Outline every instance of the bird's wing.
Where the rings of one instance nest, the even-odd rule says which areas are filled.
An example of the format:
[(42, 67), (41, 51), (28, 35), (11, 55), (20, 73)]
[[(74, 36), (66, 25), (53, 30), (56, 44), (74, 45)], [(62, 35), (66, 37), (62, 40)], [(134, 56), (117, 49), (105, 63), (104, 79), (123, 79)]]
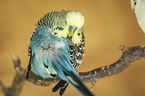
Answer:
[(46, 78), (48, 77), (53, 78), (57, 75), (63, 80), (68, 82), (70, 83), (76, 88), (84, 95), (90, 96), (94, 96), (93, 95), (90, 91), (84, 84), (78, 75), (77, 72), (70, 63), (71, 57), (70, 59), (69, 46), (68, 44), (64, 38), (59, 38), (56, 36), (52, 34), (51, 35), (51, 30), (47, 27), (41, 27), (37, 29), (36, 28), (36, 33), (35, 31), (30, 41), (30, 43), (29, 47), (31, 48), (32, 52), (32, 58), (33, 71), (36, 75), (40, 75), (41, 77)]

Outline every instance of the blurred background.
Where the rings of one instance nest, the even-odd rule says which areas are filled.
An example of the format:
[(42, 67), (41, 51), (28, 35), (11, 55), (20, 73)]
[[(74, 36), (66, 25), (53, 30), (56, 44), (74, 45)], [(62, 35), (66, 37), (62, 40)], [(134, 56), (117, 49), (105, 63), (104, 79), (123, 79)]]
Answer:
[[(35, 28), (35, 25), (38, 19), (39, 19), (47, 13), (53, 11), (60, 11), (61, 9), (70, 10), (75, 10), (79, 11), (83, 13), (85, 17), (85, 23), (84, 27), (86, 34), (86, 49), (84, 59), (82, 65), (76, 70), (81, 71), (87, 71), (102, 66), (111, 64), (118, 60), (122, 54), (118, 47), (121, 45), (130, 46), (145, 45), (145, 35), (140, 28), (137, 23), (135, 15), (131, 9), (130, 4), (130, 0), (0, 0), (0, 79), (7, 87), (11, 86), (13, 78), (15, 74), (12, 61), (12, 54), (18, 55), (21, 60), (22, 67), (26, 69), (29, 60), (28, 55), (28, 47), (30, 38)], [(134, 62), (124, 71), (116, 75), (101, 79), (94, 85), (93, 93), (99, 96), (145, 96), (145, 58)], [(21, 96), (59, 96), (58, 93), (52, 93), (51, 91), (55, 84), (48, 87), (43, 87), (34, 85), (30, 82), (26, 82), (20, 95)], [(82, 96), (76, 89), (71, 86), (70, 85), (64, 95), (65, 96)], [(4, 96), (4, 95), (0, 90), (0, 96)], [(91, 88), (91, 84), (87, 84), (88, 87)]]

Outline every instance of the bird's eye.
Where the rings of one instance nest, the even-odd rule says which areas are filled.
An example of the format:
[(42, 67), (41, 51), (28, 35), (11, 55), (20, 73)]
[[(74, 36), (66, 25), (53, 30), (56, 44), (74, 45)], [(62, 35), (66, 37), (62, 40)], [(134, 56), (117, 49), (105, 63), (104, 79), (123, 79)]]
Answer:
[(79, 36), (82, 34), (78, 33), (76, 34)]

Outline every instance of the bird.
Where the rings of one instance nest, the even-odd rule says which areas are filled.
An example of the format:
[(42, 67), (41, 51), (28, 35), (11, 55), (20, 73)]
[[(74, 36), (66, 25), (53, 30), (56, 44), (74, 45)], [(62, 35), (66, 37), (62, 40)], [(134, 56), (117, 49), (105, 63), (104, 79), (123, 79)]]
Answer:
[[(75, 69), (77, 69), (82, 62), (83, 56), (84, 56), (85, 46), (85, 33), (83, 27), (85, 21), (84, 17), (82, 13), (74, 10), (62, 10), (60, 11), (54, 11), (50, 12), (45, 15), (39, 20), (38, 21), (36, 25), (37, 28), (46, 26), (52, 29), (52, 34), (54, 34), (59, 37), (64, 37), (65, 39), (68, 43), (70, 50), (70, 56), (73, 61), (73, 63), (70, 59), (70, 62), (74, 68)], [(63, 95), (69, 83), (63, 80), (58, 81), (60, 82), (51, 90), (54, 92), (58, 91), (60, 88), (59, 94), (62, 95)]]
[(145, 34), (145, 0), (131, 0), (131, 7), (133, 10), (135, 14), (139, 25)]
[[(85, 96), (94, 96), (94, 94), (87, 88), (78, 75), (78, 73), (76, 70), (76, 69), (82, 61), (82, 58), (84, 54), (84, 48), (85, 44), (84, 35), (84, 30), (82, 27), (84, 23), (84, 16), (80, 12), (72, 10), (68, 11), (67, 11), (61, 10), (63, 11), (54, 11), (47, 14), (39, 20), (37, 24), (36, 25), (36, 32), (34, 32), (30, 41), (29, 52), (30, 60), (29, 58), (29, 63), (27, 69), (28, 70), (27, 73), (26, 78), (28, 78), (29, 71), (31, 68), (31, 62), (33, 66), (33, 71), (36, 75), (40, 75), (43, 78), (56, 78), (57, 76), (61, 78), (60, 82), (54, 87), (52, 91), (54, 92), (60, 89), (60, 91), (59, 95), (63, 95), (63, 94), (67, 87), (69, 83), (72, 85)], [(52, 50), (58, 49), (49, 45), (52, 45), (47, 43), (50, 43), (48, 42), (49, 40), (46, 40), (46, 38), (53, 36), (58, 39), (64, 38), (63, 39), (64, 42), (68, 44), (67, 51), (68, 49), (68, 53), (64, 56), (65, 57), (60, 59), (61, 56), (57, 56), (55, 63), (54, 62), (52, 58), (54, 56), (46, 55), (44, 51), (48, 50)], [(33, 51), (35, 50), (39, 50), (37, 49), (42, 48), (44, 47), (43, 52)], [(51, 36), (48, 36), (47, 32), (46, 32), (45, 28), (49, 28), (49, 32)], [(65, 48), (60, 48), (64, 50), (65, 50), (64, 53), (62, 52), (63, 55), (66, 54), (66, 50)], [(36, 57), (33, 53), (38, 54), (37, 57), (38, 58), (33, 58)], [(44, 61), (48, 58), (47, 62), (43, 62), (42, 64), (42, 61)], [(49, 64), (49, 63), (53, 61), (53, 64)], [(53, 41), (54, 45), (58, 43), (54, 42)], [(53, 51), (48, 51), (51, 53), (53, 53)], [(51, 39), (49, 38), (50, 40), (51, 42), (52, 37)], [(67, 67), (69, 67), (69, 68), (67, 70)], [(46, 70), (44, 73), (44, 69)], [(39, 43), (42, 43), (42, 46), (41, 44)], [(70, 68), (69, 72), (68, 70)], [(55, 54), (58, 55), (60, 54)], [(62, 64), (65, 63), (67, 64)], [(36, 63), (35, 61), (36, 59)]]

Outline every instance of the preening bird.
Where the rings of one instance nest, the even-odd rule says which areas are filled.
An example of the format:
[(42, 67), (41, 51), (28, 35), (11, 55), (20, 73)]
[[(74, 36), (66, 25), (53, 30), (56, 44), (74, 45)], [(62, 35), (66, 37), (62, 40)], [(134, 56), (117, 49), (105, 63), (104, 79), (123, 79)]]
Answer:
[[(61, 79), (58, 84), (54, 87), (52, 91), (54, 92), (60, 89), (60, 90), (59, 94), (62, 95), (66, 89), (69, 83), (72, 85), (85, 96), (93, 96), (93, 95), (88, 88), (87, 88), (78, 75), (77, 71), (75, 69), (81, 64), (84, 53), (85, 42), (84, 37), (84, 31), (82, 27), (83, 27), (84, 23), (84, 16), (80, 12), (72, 10), (68, 11), (61, 10), (63, 11), (57, 11), (51, 12), (47, 14), (39, 20), (36, 26), (36, 30), (32, 36), (29, 47), (30, 58), (28, 68), (28, 73), (29, 73), (30, 68), (31, 69), (30, 63), (32, 62), (33, 68), (33, 72), (37, 75), (39, 75), (44, 78), (56, 78), (57, 76), (61, 78)], [(28, 74), (27, 73), (27, 75), (26, 79), (27, 77), (28, 79)]]
[(145, 0), (131, 0), (131, 7), (133, 10), (135, 14), (139, 25), (145, 34)]

